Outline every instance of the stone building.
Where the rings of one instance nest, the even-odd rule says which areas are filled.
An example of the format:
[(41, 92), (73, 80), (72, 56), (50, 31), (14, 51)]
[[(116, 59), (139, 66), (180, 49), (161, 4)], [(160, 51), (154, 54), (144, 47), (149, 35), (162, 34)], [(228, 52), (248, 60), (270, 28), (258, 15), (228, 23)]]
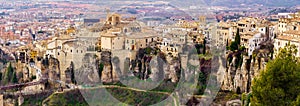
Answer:
[(101, 32), (101, 50), (107, 51), (118, 50), (126, 49), (127, 50), (137, 50), (140, 48), (144, 48), (151, 45), (150, 44), (150, 43), (156, 41), (158, 34), (153, 30), (149, 28), (141, 22), (135, 21), (123, 21), (121, 20), (121, 16), (118, 14), (108, 14), (108, 16), (104, 26), (113, 26)]

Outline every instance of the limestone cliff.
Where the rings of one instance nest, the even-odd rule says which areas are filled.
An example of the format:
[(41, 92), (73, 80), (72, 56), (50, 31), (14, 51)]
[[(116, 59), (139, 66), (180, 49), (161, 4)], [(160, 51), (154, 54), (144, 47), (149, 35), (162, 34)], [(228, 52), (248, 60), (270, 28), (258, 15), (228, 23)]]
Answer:
[(242, 62), (241, 66), (236, 65), (238, 60), (237, 55), (233, 55), (232, 57), (232, 61), (230, 61), (227, 63), (227, 67), (224, 75), (224, 79), (221, 86), (221, 89), (224, 90), (234, 91), (239, 93), (246, 92), (250, 92), (251, 90), (251, 83), (254, 77), (258, 76), (260, 71), (261, 70), (265, 69), (266, 62), (268, 61), (268, 56), (264, 55), (264, 53), (260, 53), (254, 57), (242, 56)]

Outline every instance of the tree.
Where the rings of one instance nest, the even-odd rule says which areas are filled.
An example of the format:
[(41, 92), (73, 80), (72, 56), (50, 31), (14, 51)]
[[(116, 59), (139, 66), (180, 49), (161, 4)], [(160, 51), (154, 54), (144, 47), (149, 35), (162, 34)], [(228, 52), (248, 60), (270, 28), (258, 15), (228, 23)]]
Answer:
[(227, 38), (226, 41), (226, 47), (229, 46), (229, 42)]
[(203, 54), (206, 54), (206, 38), (204, 38), (203, 45)]
[(239, 29), (237, 29), (237, 32), (235, 37), (235, 41), (239, 46), (240, 44), (240, 38)]
[(234, 42), (231, 43), (230, 47), (229, 47), (231, 51), (239, 50), (238, 49), (238, 43), (234, 41)]
[(11, 80), (12, 83), (18, 83), (18, 81), (17, 76), (15, 70), (13, 73), (13, 76)]
[(2, 73), (2, 72), (0, 72), (0, 83), (2, 80), (2, 76), (3, 78)]
[(5, 72), (3, 80), (4, 85), (10, 83), (11, 81), (12, 76), (13, 78), (13, 73), (14, 71), (12, 66), (10, 62), (9, 64), (6, 71)]
[(99, 64), (98, 75), (101, 80), (102, 74), (102, 72), (104, 68), (104, 64), (101, 63)]
[(71, 61), (70, 65), (69, 69), (70, 67), (71, 77), (71, 81), (73, 84), (77, 84), (77, 82), (75, 78), (75, 76), (74, 63), (72, 62)]
[(231, 43), (229, 47), (230, 50), (232, 51), (239, 50), (240, 42), (240, 38), (239, 29), (237, 29), (237, 34), (236, 32), (235, 40), (232, 42)]
[(260, 75), (256, 78), (255, 78), (253, 82), (252, 91), (251, 104), (255, 105), (272, 106), (287, 106), (299, 103), (300, 91), (300, 64), (298, 64), (299, 60), (295, 56), (297, 50), (295, 46), (289, 43), (285, 48), (281, 49), (279, 53), (275, 59), (267, 64), (267, 66), (266, 70), (261, 71)]

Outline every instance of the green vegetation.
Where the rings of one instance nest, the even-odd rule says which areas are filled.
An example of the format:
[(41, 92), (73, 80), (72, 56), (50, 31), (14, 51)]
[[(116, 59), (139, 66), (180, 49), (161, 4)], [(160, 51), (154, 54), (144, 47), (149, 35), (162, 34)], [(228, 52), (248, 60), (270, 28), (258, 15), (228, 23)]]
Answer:
[(148, 48), (145, 48), (145, 52), (146, 54), (150, 54), (152, 50), (150, 47), (146, 47)]
[(102, 63), (99, 64), (98, 72), (99, 78), (101, 78), (103, 69), (104, 69), (104, 64)]
[(14, 71), (13, 74), (13, 76), (11, 80), (12, 83), (18, 83), (17, 74), (16, 76), (16, 71)]
[(0, 72), (0, 83), (2, 80), (2, 72)]
[(215, 99), (214, 98), (214, 103), (222, 104), (226, 104), (226, 102), (231, 100), (240, 99), (241, 97), (237, 94), (235, 92), (227, 91), (219, 91)]
[(204, 38), (203, 43), (203, 54), (206, 54), (206, 38)]
[(240, 38), (239, 29), (237, 29), (237, 34), (236, 32), (235, 40), (232, 42), (231, 43), (229, 47), (227, 47), (228, 49), (232, 51), (239, 50), (240, 42)]
[(31, 95), (24, 96), (24, 104), (23, 102), (22, 106), (42, 106), (42, 101), (48, 97), (50, 95), (51, 95), (52, 92), (46, 92), (44, 93), (43, 93)]
[[(117, 105), (116, 102), (112, 102), (115, 100), (111, 100), (109, 96), (104, 93), (101, 91), (105, 88), (101, 88), (97, 89), (92, 89), (87, 91), (83, 91), (81, 92), (85, 92), (84, 96), (81, 95), (79, 90), (74, 90), (62, 93), (55, 93), (49, 96), (47, 99), (43, 98), (44, 99), (45, 99), (43, 103), (47, 105), (48, 106), (55, 106), (59, 104), (61, 106), (80, 106), (97, 105), (106, 105), (110, 106)], [(140, 105), (144, 106), (153, 104), (158, 103), (166, 99), (169, 95), (154, 92), (150, 92), (136, 91), (124, 88), (106, 88), (106, 91), (115, 98), (121, 102), (131, 105)], [(93, 98), (95, 96), (102, 96), (99, 98), (95, 98), (92, 101), (91, 98), (88, 105), (84, 99), (84, 97), (90, 98), (91, 97)], [(26, 99), (26, 105), (41, 105), (41, 100), (38, 101), (37, 104), (29, 103), (27, 103), (31, 101), (27, 101), (30, 99)], [(123, 104), (118, 104), (121, 105), (125, 105)]]
[(241, 99), (241, 100), (243, 104), (243, 106), (249, 106), (250, 102), (250, 99), (252, 95), (250, 92), (249, 94), (243, 93)]
[(195, 94), (196, 95), (203, 95), (205, 90), (207, 86), (206, 84), (207, 80), (206, 82), (207, 78), (204, 74), (203, 72), (199, 72), (198, 83), (196, 89), (197, 87), (197, 90)]
[(290, 45), (290, 42), (286, 47), (280, 50), (280, 52), (275, 59), (267, 64), (267, 66), (266, 70), (261, 71), (260, 76), (254, 79), (253, 85), (252, 86), (252, 90), (251, 105), (275, 106), (288, 106), (292, 105), (295, 106), (299, 106), (300, 94), (300, 68), (299, 59), (295, 57), (297, 50), (295, 45)]
[(234, 67), (241, 67), (243, 62), (243, 55), (241, 54), (240, 53), (237, 57), (237, 64), (235, 64), (236, 66)]
[(74, 67), (74, 63), (72, 61), (70, 65), (71, 67), (70, 66), (71, 76), (71, 80), (73, 84), (77, 84), (77, 82), (75, 78), (75, 74), (74, 70), (75, 72)]
[(44, 104), (46, 104), (48, 106), (57, 106), (59, 104), (61, 106), (88, 106), (88, 105), (85, 101), (82, 95), (81, 95), (79, 90), (71, 90), (73, 91), (69, 91), (64, 93), (54, 93), (51, 95), (45, 100), (44, 99)]
[(213, 55), (211, 54), (200, 54), (198, 55), (200, 59), (205, 58), (203, 59), (208, 60), (212, 59)]
[(13, 68), (10, 62), (9, 64), (6, 71), (5, 72), (3, 78), (3, 84), (5, 85), (11, 83), (17, 83), (18, 82), (17, 78), (16, 73)]
[(120, 101), (127, 104), (132, 105), (142, 105), (140, 106), (152, 105), (161, 101), (165, 100), (168, 96), (169, 95), (162, 94), (151, 92), (143, 92), (130, 90), (126, 89), (114, 88), (109, 88), (106, 90), (112, 94), (110, 95), (112, 95)]
[(170, 81), (163, 81), (159, 86), (151, 90), (152, 91), (166, 92), (171, 93), (174, 91), (177, 86), (177, 83), (173, 83)]
[[(231, 42), (230, 46), (228, 47), (227, 45), (226, 49), (233, 51), (233, 54), (237, 57), (236, 64), (234, 64), (236, 68), (241, 67), (243, 62), (243, 56), (246, 52), (245, 51), (246, 48), (245, 47), (240, 45), (241, 41), (240, 40), (240, 35), (238, 30), (240, 29), (237, 29), (237, 32), (235, 37), (235, 41)], [(233, 56), (229, 56), (227, 60), (230, 62), (228, 63), (231, 63), (233, 59)]]

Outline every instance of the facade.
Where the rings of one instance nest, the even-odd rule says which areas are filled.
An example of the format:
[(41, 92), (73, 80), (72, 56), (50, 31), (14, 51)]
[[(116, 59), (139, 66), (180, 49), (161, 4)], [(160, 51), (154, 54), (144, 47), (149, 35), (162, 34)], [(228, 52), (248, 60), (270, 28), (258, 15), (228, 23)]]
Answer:
[(231, 24), (230, 22), (220, 22), (217, 27), (217, 37), (216, 35), (217, 39), (216, 37), (217, 41), (217, 45), (226, 45), (228, 42), (228, 44), (235, 38), (233, 37), (234, 29), (233, 31), (234, 28)]
[(264, 34), (259, 32), (254, 33), (256, 32), (252, 33), (248, 33), (241, 36), (241, 45), (245, 47), (248, 53), (248, 56), (251, 56), (254, 50), (259, 48), (260, 47), (260, 43), (261, 43), (267, 40)]
[(167, 37), (163, 38), (163, 39), (160, 45), (159, 46), (160, 50), (164, 53), (170, 55), (174, 57), (177, 57), (178, 55), (181, 51), (181, 47), (180, 45), (173, 42), (171, 38), (166, 38)]
[(150, 46), (151, 43), (157, 41), (158, 39), (158, 34), (152, 31), (142, 31), (144, 32), (139, 32), (131, 33), (130, 35), (126, 36), (125, 41), (125, 49), (128, 50), (132, 50), (134, 51), (139, 49), (140, 48), (145, 48), (149, 46)]
[(300, 28), (300, 14), (290, 14), (290, 16), (288, 17), (280, 18), (278, 22), (276, 34), (274, 42), (274, 46), (275, 56), (279, 51), (280, 49), (285, 47), (289, 42), (291, 45), (295, 45), (298, 51), (297, 52), (296, 57), (300, 57), (300, 43), (300, 32), (299, 34)]
[(148, 46), (153, 42), (155, 42), (158, 38), (158, 34), (153, 29), (147, 28), (147, 26), (140, 22), (136, 21), (122, 22), (124, 21), (119, 20), (120, 15), (111, 15), (111, 17), (108, 17), (106, 24), (108, 24), (114, 26), (114, 27), (108, 29), (101, 32), (101, 50), (103, 51), (122, 50), (124, 49), (129, 50), (136, 51), (140, 48), (144, 48)]
[(291, 45), (295, 45), (298, 51), (297, 50), (296, 57), (300, 57), (300, 50), (299, 52), (300, 48), (299, 49), (300, 45), (300, 33), (297, 31), (287, 31), (285, 32), (281, 35), (276, 38), (275, 37), (274, 45), (274, 49), (275, 55), (279, 52), (281, 48), (283, 48), (290, 43)]

